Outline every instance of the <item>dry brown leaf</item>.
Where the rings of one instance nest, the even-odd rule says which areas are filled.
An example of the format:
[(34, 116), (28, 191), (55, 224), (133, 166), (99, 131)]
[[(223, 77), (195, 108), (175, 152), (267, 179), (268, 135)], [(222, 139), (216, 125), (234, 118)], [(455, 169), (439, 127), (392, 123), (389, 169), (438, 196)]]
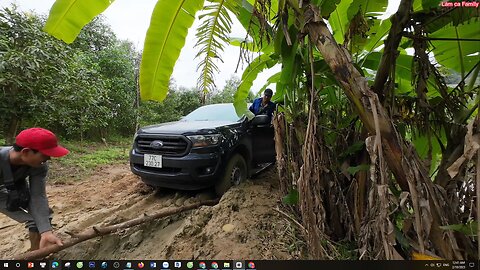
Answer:
[(424, 226), (424, 232), (426, 233), (426, 237), (427, 239), (430, 234), (430, 232), (432, 224), (433, 218), (432, 218), (430, 206), (428, 200), (427, 200), (423, 198), (419, 200), (419, 205), (421, 209), (422, 207), (422, 216), (421, 214), (422, 222), (422, 226)]
[(465, 139), (464, 151), (463, 155), (454, 162), (447, 170), (447, 171), (451, 178), (454, 178), (459, 172), (460, 168), (466, 160), (468, 163), (480, 147), (480, 134), (473, 134), (473, 127), (474, 121), (472, 120), (467, 127), (467, 133)]

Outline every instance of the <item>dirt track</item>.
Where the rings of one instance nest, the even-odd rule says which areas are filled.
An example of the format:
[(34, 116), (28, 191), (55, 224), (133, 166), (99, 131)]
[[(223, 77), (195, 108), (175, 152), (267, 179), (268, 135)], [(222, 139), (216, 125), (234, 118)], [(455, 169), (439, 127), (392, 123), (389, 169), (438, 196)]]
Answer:
[[(299, 257), (297, 246), (290, 244), (296, 241), (294, 229), (273, 209), (279, 205), (278, 201), (279, 196), (275, 171), (271, 169), (258, 177), (234, 188), (225, 194), (218, 205), (211, 207), (204, 206), (199, 209), (155, 221), (122, 231), (118, 233), (87, 241), (60, 252), (55, 257), (66, 259), (243, 259), (290, 259)], [(208, 190), (199, 192), (180, 192), (168, 190), (154, 191), (146, 186), (135, 176), (131, 173), (127, 164), (99, 168), (94, 176), (79, 182), (51, 185), (47, 187), (50, 204), (55, 213), (53, 221), (55, 231), (63, 238), (71, 237), (64, 232), (78, 232), (94, 225), (111, 225), (154, 212), (165, 207), (183, 205), (214, 197), (213, 192)], [(0, 214), (0, 258), (8, 258), (28, 250), (27, 230), (22, 225)]]

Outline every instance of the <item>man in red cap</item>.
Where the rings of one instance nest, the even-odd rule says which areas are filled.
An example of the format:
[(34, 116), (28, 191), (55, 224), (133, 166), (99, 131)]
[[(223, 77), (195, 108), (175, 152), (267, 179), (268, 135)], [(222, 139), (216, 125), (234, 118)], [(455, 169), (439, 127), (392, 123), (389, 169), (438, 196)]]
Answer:
[(49, 207), (46, 192), (46, 178), (48, 170), (47, 161), (52, 157), (61, 157), (68, 154), (68, 150), (58, 144), (57, 137), (51, 131), (41, 128), (30, 128), (20, 132), (16, 138), (15, 144), (11, 147), (0, 147), (0, 212), (21, 223), (25, 223), (29, 231), (29, 236), (31, 244), (31, 250), (47, 247), (54, 244), (62, 245), (62, 241), (52, 232), (51, 221), (51, 210)]

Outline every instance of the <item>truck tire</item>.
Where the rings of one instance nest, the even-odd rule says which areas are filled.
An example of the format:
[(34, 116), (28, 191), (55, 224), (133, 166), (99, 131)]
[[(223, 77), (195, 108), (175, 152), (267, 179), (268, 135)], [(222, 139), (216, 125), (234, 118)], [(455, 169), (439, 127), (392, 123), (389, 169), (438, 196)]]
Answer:
[(247, 166), (244, 158), (239, 154), (234, 154), (229, 160), (226, 165), (224, 173), (215, 186), (216, 195), (221, 196), (231, 187), (238, 184), (246, 179), (247, 175)]

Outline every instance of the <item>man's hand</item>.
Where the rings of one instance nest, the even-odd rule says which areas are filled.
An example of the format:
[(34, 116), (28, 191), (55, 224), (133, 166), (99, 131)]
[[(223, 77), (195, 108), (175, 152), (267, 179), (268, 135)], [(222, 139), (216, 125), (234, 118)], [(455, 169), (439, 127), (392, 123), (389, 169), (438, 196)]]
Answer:
[(55, 244), (60, 246), (64, 246), (63, 245), (62, 241), (58, 237), (54, 235), (52, 231), (46, 231), (41, 234), (40, 245), (40, 249), (45, 248), (51, 246)]

